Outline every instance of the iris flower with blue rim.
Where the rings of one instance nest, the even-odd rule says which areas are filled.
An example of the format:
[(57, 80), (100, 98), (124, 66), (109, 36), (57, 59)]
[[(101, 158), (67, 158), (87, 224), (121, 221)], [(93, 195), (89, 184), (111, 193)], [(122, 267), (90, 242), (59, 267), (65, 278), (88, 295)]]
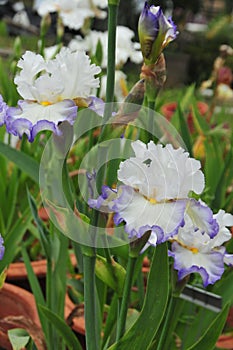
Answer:
[(208, 233), (198, 226), (196, 222), (194, 222), (192, 217), (185, 213), (185, 225), (179, 229), (178, 234), (171, 239), (172, 241), (171, 249), (169, 253), (174, 259), (174, 267), (178, 272), (179, 281), (191, 273), (199, 273), (201, 276), (205, 287), (210, 284), (213, 284), (220, 279), (224, 271), (224, 264), (233, 266), (233, 255), (226, 253), (226, 249), (223, 245), (223, 243), (231, 239), (232, 235), (226, 226), (233, 226), (233, 216), (221, 210), (216, 214), (214, 215), (214, 219), (216, 219), (218, 226), (217, 234), (211, 238)]
[(7, 109), (6, 126), (8, 132), (20, 137), (25, 133), (28, 137), (29, 141), (32, 142), (39, 131), (44, 130), (50, 130), (59, 135), (62, 134), (58, 126), (60, 122), (67, 121), (72, 125), (77, 117), (77, 105), (80, 99), (89, 97), (91, 93), (91, 89), (99, 87), (99, 79), (94, 76), (100, 73), (101, 69), (94, 64), (91, 64), (89, 58), (83, 51), (77, 52), (72, 52), (67, 48), (63, 48), (54, 59), (46, 61), (41, 55), (27, 51), (18, 62), (18, 67), (22, 70), (16, 76), (14, 81), (17, 86), (17, 90), (24, 100), (18, 100), (18, 107), (11, 107)]
[(114, 190), (104, 186), (101, 195), (96, 199), (89, 199), (89, 205), (106, 212), (114, 212), (114, 221), (117, 226), (123, 221), (130, 240), (142, 237), (146, 231), (151, 231), (148, 243), (155, 246), (160, 243), (166, 241), (178, 233), (180, 227), (185, 225), (184, 215), (187, 211), (196, 224), (212, 238), (218, 233), (218, 225), (211, 210), (188, 196), (191, 190), (199, 195), (204, 189), (204, 175), (200, 169), (201, 165), (199, 161), (189, 157), (189, 154), (181, 148), (175, 150), (170, 143), (164, 147), (160, 144), (156, 145), (151, 141), (147, 145), (140, 141), (136, 141), (131, 144), (136, 156), (121, 162), (118, 172), (118, 180), (123, 183)]

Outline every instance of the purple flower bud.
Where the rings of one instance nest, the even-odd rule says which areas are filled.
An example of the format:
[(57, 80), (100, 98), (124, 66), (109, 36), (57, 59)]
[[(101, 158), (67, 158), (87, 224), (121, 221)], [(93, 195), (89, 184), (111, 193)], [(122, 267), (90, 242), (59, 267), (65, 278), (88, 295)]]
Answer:
[(170, 17), (167, 19), (164, 15), (162, 9), (158, 6), (149, 6), (147, 2), (145, 2), (144, 8), (140, 16), (138, 26), (139, 37), (141, 46), (142, 53), (144, 60), (146, 64), (154, 64), (163, 50), (168, 44), (169, 42), (174, 40), (178, 34), (176, 25), (175, 25)]

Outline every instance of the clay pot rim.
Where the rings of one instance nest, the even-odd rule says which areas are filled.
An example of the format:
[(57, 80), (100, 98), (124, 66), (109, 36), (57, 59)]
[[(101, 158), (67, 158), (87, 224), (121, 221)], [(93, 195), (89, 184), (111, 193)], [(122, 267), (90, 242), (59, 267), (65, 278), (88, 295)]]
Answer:
[(3, 286), (0, 290), (0, 297), (2, 301), (3, 296), (11, 296), (12, 299), (16, 299), (20, 300), (25, 304), (30, 305), (30, 313), (27, 317), (31, 318), (38, 327), (41, 327), (39, 318), (36, 305), (35, 299), (32, 293), (18, 286), (8, 283), (5, 282)]
[[(26, 267), (24, 263), (25, 262), (14, 262), (9, 265), (7, 272), (7, 280), (9, 281), (16, 280), (14, 281), (25, 279), (25, 281), (28, 277)], [(47, 264), (47, 260), (45, 259), (35, 261), (31, 261), (31, 264), (34, 272), (39, 278), (44, 277), (46, 276)], [(76, 266), (77, 264), (76, 258), (74, 253), (71, 253), (70, 256), (71, 262), (73, 266)]]
[[(79, 306), (83, 309), (83, 313), (78, 316), (75, 316), (72, 321), (73, 321), (71, 328), (76, 332), (80, 334), (85, 335), (85, 325), (84, 308), (84, 304), (80, 304)], [(65, 303), (65, 308), (64, 315), (66, 320), (68, 317), (77, 305), (74, 304), (70, 298), (68, 294), (66, 294)]]

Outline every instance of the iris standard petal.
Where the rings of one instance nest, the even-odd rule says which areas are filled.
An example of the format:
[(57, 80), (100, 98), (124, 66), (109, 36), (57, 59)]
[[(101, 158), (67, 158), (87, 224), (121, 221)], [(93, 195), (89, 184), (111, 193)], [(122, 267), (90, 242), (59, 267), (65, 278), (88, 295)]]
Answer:
[(139, 140), (132, 143), (132, 147), (135, 153), (135, 157), (130, 158), (121, 163), (118, 172), (118, 179), (126, 185), (133, 187), (146, 196), (153, 198), (158, 201), (183, 198), (187, 198), (190, 191), (194, 191), (198, 194), (202, 192), (204, 188), (204, 176), (201, 170), (201, 163), (193, 158), (190, 158), (188, 153), (183, 149), (174, 149), (172, 145), (169, 144), (165, 146), (151, 142), (146, 145)]
[(214, 218), (212, 210), (203, 202), (198, 201), (194, 199), (190, 199), (187, 203), (187, 206), (186, 211), (190, 218), (192, 219), (194, 227), (199, 230), (204, 234), (204, 233), (208, 234), (210, 238), (212, 238), (218, 234), (219, 230), (219, 226), (217, 220)]

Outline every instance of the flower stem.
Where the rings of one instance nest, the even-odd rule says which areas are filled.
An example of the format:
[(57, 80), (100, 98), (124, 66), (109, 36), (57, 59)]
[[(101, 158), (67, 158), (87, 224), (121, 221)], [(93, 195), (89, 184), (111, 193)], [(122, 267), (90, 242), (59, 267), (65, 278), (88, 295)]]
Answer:
[(83, 256), (84, 274), (84, 286), (85, 306), (84, 311), (85, 309), (85, 320), (86, 342), (86, 346), (87, 350), (95, 350), (100, 348), (100, 339), (98, 330), (99, 330), (98, 324), (98, 320), (96, 316), (96, 312), (98, 304), (95, 285), (95, 265), (96, 257), (84, 254)]
[(108, 104), (105, 107), (103, 121), (103, 125), (99, 140), (99, 142), (102, 141), (103, 135), (106, 125), (106, 123), (110, 118), (112, 114), (112, 106), (110, 105), (114, 100), (114, 96), (115, 74), (115, 63), (116, 41), (116, 31), (117, 23), (118, 7), (119, 3), (110, 3), (109, 1), (108, 6), (108, 50), (107, 73), (106, 96), (105, 102)]
[(148, 100), (148, 108), (154, 111), (155, 105), (155, 100)]
[(129, 256), (128, 264), (127, 267), (126, 278), (123, 293), (122, 301), (121, 303), (119, 317), (117, 331), (117, 335), (116, 339), (117, 341), (121, 338), (124, 333), (125, 329), (127, 315), (129, 296), (130, 298), (130, 293), (133, 280), (135, 266), (137, 259), (137, 257), (133, 256), (134, 257)]
[(115, 54), (116, 48), (115, 50), (116, 42), (116, 28), (117, 24), (118, 6), (117, 4), (109, 4), (108, 7), (108, 52), (107, 73), (107, 77), (106, 98), (106, 103), (113, 102), (114, 96), (114, 91), (115, 71)]

